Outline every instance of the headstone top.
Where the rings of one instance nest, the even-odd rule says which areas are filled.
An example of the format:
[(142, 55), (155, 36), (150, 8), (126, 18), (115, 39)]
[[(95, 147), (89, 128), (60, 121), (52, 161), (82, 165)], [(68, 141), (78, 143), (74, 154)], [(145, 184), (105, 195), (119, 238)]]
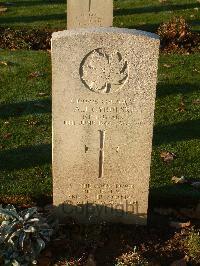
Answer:
[(83, 28), (67, 30), (55, 32), (52, 34), (52, 38), (54, 39), (61, 38), (74, 35), (87, 34), (93, 33), (93, 34), (97, 33), (97, 34), (101, 33), (118, 34), (123, 34), (132, 35), (154, 39), (159, 42), (160, 42), (159, 36), (153, 33), (143, 31), (139, 30), (125, 28), (107, 27), (101, 27), (99, 28), (93, 27), (89, 28)]
[(69, 216), (84, 222), (94, 222), (107, 221), (114, 222), (146, 224), (147, 216), (152, 140), (158, 57), (159, 53), (159, 38), (154, 34), (128, 29), (106, 28), (70, 30), (53, 34), (52, 43), (52, 65), (53, 89), (52, 93), (53, 105), (53, 178), (54, 204), (61, 207), (60, 216)]
[(101, 26), (107, 27), (112, 26), (113, 20), (113, 0), (68, 0), (67, 3), (67, 27), (68, 29), (90, 27), (94, 26), (95, 27), (103, 27)]

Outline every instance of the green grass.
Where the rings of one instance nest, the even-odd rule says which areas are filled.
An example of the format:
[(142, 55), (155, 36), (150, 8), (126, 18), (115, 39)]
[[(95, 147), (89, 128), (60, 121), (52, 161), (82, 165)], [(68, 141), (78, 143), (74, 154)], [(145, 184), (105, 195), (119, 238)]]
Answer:
[[(52, 194), (51, 157), (51, 76), (50, 56), (47, 52), (25, 51), (0, 51), (0, 78), (1, 82), (0, 115), (0, 195), (26, 195), (38, 197), (42, 195), (48, 195)], [(152, 199), (158, 202), (162, 200), (167, 201), (173, 200), (185, 202), (189, 199), (191, 200), (200, 198), (200, 191), (195, 190), (190, 186), (177, 186), (172, 184), (171, 179), (173, 175), (179, 176), (183, 175), (188, 178), (200, 178), (200, 144), (199, 140), (200, 124), (200, 104), (195, 103), (196, 99), (200, 99), (200, 91), (199, 87), (200, 79), (200, 69), (199, 64), (200, 58), (200, 54), (193, 55), (161, 55), (159, 65), (159, 71), (156, 106), (152, 161), (151, 180), (151, 195)], [(166, 150), (176, 153), (177, 158), (168, 165), (162, 162), (159, 153), (164, 150)], [(185, 112), (178, 111), (182, 97), (185, 104)], [(38, 77), (33, 77), (36, 71), (38, 71)], [(7, 65), (3, 64), (7, 61)]]
[(117, 0), (115, 3), (114, 24), (119, 27), (124, 27), (140, 29), (148, 31), (155, 32), (160, 24), (169, 20), (175, 16), (183, 16), (191, 25), (193, 30), (200, 31), (200, 24), (199, 20), (200, 18), (199, 11), (194, 8), (200, 8), (200, 4), (195, 0), (168, 0), (165, 2), (161, 3), (157, 0), (150, 0), (152, 1), (146, 0)]
[[(174, 16), (183, 16), (191, 25), (193, 30), (200, 31), (200, 4), (195, 0), (168, 0), (165, 2), (161, 3), (157, 0), (117, 0), (113, 2), (115, 7), (114, 14), (114, 26), (121, 27), (125, 27), (141, 29), (154, 32), (158, 27), (160, 23), (165, 22)], [(8, 11), (0, 15), (0, 25), (5, 27), (30, 27), (60, 29), (66, 29), (66, 0), (23, 0), (25, 1), (17, 0), (12, 0), (13, 5), (8, 6)], [(6, 1), (0, 0), (0, 4)], [(195, 9), (199, 7), (199, 11)]]
[[(66, 28), (66, 0), (40, 0), (42, 1), (36, 0), (23, 0), (25, 1), (17, 0), (12, 1), (13, 5), (7, 6), (8, 10), (4, 14), (0, 14), (0, 25), (6, 27), (4, 26), (19, 27), (28, 27), (47, 28), (62, 29)], [(0, 4), (6, 1), (0, 0)]]
[[(52, 191), (51, 160), (51, 76), (50, 55), (45, 52), (23, 51), (10, 51), (0, 50), (0, 184), (0, 196), (26, 195), (41, 198), (42, 195), (50, 195)], [(184, 203), (200, 199), (200, 192), (188, 185), (184, 186), (177, 186), (171, 183), (171, 177), (175, 175), (179, 177), (183, 175), (190, 179), (200, 179), (200, 141), (200, 104), (194, 102), (200, 98), (200, 69), (199, 65), (200, 54), (192, 55), (160, 55), (155, 121), (151, 173), (151, 191), (150, 195), (152, 202), (158, 203), (163, 202)], [(192, 26), (193, 30), (200, 31), (200, 4), (195, 0), (171, 0), (161, 3), (157, 0), (115, 0), (114, 5), (114, 26), (134, 28), (155, 32), (160, 24), (175, 16), (183, 16)], [(66, 0), (13, 0), (7, 11), (0, 14), (0, 27), (22, 28), (20, 27), (62, 29), (66, 29)], [(162, 162), (159, 153), (164, 150), (174, 152), (178, 157), (168, 165)], [(185, 105), (185, 109), (182, 113), (178, 110), (182, 100)], [(0, 0), (0, 5), (5, 2)]]
[[(17, 52), (0, 52), (0, 61), (9, 62), (7, 66), (0, 64), (1, 95), (0, 102), (0, 166), (1, 170), (0, 179), (1, 181), (0, 194), (7, 195), (19, 194), (28, 195), (34, 195), (49, 194), (51, 191), (51, 107), (50, 101), (51, 81), (50, 54), (42, 52), (25, 52), (19, 51)], [(30, 78), (30, 74), (39, 71), (41, 76)], [(45, 96), (40, 96), (42, 92)]]

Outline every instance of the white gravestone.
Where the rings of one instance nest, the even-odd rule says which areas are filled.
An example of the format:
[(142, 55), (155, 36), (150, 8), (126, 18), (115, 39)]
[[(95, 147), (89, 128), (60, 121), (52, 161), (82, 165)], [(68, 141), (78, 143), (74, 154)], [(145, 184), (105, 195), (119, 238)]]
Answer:
[(53, 190), (54, 204), (59, 207), (59, 216), (70, 216), (84, 222), (96, 222), (104, 220), (114, 222), (146, 224), (148, 204), (149, 185), (155, 98), (159, 47), (159, 40), (157, 35), (135, 30), (112, 28), (93, 28), (58, 32), (53, 34), (52, 43), (53, 89)]
[(112, 26), (113, 20), (113, 0), (68, 0), (67, 3), (67, 28), (70, 29), (78, 28), (91, 27), (107, 27)]

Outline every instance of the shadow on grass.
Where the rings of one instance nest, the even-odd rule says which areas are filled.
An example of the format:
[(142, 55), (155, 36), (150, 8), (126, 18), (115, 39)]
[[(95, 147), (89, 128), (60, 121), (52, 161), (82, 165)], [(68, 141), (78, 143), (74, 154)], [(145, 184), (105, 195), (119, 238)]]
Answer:
[(14, 170), (30, 168), (33, 167), (46, 164), (51, 164), (51, 144), (42, 144), (40, 145), (32, 146), (20, 147), (15, 149), (5, 150), (0, 152), (0, 170), (6, 170), (10, 171)]
[(51, 101), (48, 97), (48, 99), (44, 99), (32, 101), (23, 102), (0, 105), (0, 118), (6, 119), (10, 117), (16, 117), (24, 115), (33, 114), (51, 113)]
[(155, 126), (154, 129), (153, 145), (158, 145), (176, 142), (179, 141), (196, 139), (200, 139), (200, 118), (199, 120), (189, 121), (182, 122), (170, 125), (164, 126)]
[(114, 10), (114, 16), (123, 16), (136, 14), (149, 13), (154, 13), (170, 11), (176, 11), (180, 10), (191, 9), (195, 8), (200, 7), (200, 4), (196, 3), (191, 3), (189, 4), (182, 4), (167, 5), (167, 4), (156, 6), (148, 6), (131, 8)]
[(51, 1), (44, 0), (42, 1), (38, 0), (32, 1), (28, 0), (26, 1), (21, 1), (13, 2), (14, 4), (14, 6), (19, 7), (25, 7), (38, 6), (42, 6), (46, 5), (50, 6), (52, 4), (57, 4), (55, 5), (62, 4), (66, 4), (66, 0), (49, 0)]
[[(131, 29), (135, 29), (145, 31), (151, 32), (155, 33), (157, 30), (159, 26), (159, 23), (155, 24), (136, 24), (136, 25), (134, 24), (126, 26), (126, 28)], [(118, 25), (115, 21), (114, 25), (115, 24), (114, 26), (119, 27), (124, 27), (120, 25)], [(133, 21), (134, 23), (134, 19), (133, 17)]]
[(61, 13), (59, 14), (41, 15), (29, 16), (11, 17), (4, 16), (0, 17), (0, 24), (5, 24), (10, 23), (8, 24), (15, 23), (32, 23), (38, 21), (43, 21), (58, 20), (62, 20), (66, 19), (66, 15), (65, 13)]
[(150, 189), (149, 198), (149, 208), (162, 207), (185, 207), (190, 205), (194, 205), (195, 206), (199, 203), (200, 197), (200, 191), (194, 188), (189, 184), (172, 184), (170, 185), (165, 185), (157, 187), (153, 187)]
[(188, 83), (182, 84), (184, 83), (179, 84), (175, 84), (171, 83), (169, 84), (165, 82), (159, 82), (157, 86), (157, 93), (156, 97), (159, 98), (165, 97), (165, 96), (173, 94), (185, 94), (197, 91), (199, 90), (199, 84), (195, 83), (195, 84)]

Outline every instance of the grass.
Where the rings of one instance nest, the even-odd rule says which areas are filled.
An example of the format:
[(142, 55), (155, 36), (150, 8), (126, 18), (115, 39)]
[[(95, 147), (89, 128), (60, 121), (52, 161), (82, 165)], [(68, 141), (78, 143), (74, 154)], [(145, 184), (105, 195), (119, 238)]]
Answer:
[(1, 171), (0, 178), (1, 182), (0, 195), (34, 195), (51, 194), (51, 106), (50, 102), (51, 80), (50, 55), (42, 52), (19, 51), (17, 52), (0, 52), (0, 59), (1, 63), (7, 62), (9, 65), (0, 64), (1, 93), (0, 104), (0, 134), (1, 138), (0, 143), (0, 165)]
[[(47, 52), (25, 51), (12, 51), (0, 50), (0, 177), (0, 196), (4, 197), (16, 195), (21, 195), (23, 202), (25, 196), (30, 196), (41, 199), (44, 195), (52, 195), (51, 156), (51, 73), (50, 56)], [(199, 87), (200, 77), (200, 70), (199, 66), (200, 54), (186, 55), (160, 55), (155, 120), (151, 174), (151, 202), (158, 204), (162, 202), (169, 203), (174, 202), (183, 204), (193, 201), (198, 201), (200, 197), (200, 192), (189, 185), (179, 186), (172, 184), (171, 180), (172, 176), (184, 176), (189, 179), (200, 179), (200, 160), (199, 156), (200, 150), (199, 136), (200, 128), (200, 91)], [(151, 0), (115, 0), (114, 5), (114, 26), (134, 28), (150, 31), (156, 31), (161, 22), (165, 22), (174, 16), (182, 16), (191, 24), (194, 31), (200, 31), (200, 12), (200, 3), (195, 0), (169, 0), (165, 1)], [(24, 28), (50, 28), (54, 30), (66, 28), (66, 0), (13, 0), (7, 7), (7, 11), (0, 14), (0, 27)], [(159, 155), (163, 150), (173, 152), (177, 155), (176, 159), (169, 164), (163, 163)], [(6, 1), (0, 0), (0, 7)]]
[[(168, 0), (164, 2), (156, 0), (115, 0), (114, 3), (115, 8), (114, 13), (114, 26), (123, 27), (135, 28), (154, 32), (162, 22), (165, 22), (174, 16), (183, 16), (191, 25), (193, 30), (198, 31), (200, 30), (200, 12), (199, 14), (200, 4), (195, 0)], [(8, 11), (0, 15), (0, 25), (4, 27), (30, 27), (58, 29), (66, 29), (66, 0), (23, 0), (25, 1), (17, 0), (13, 0), (12, 5), (8, 5)], [(0, 5), (6, 1), (0, 0)]]
[[(0, 115), (0, 193), (2, 197), (11, 195), (21, 195), (41, 198), (42, 195), (51, 195), (52, 191), (51, 160), (51, 73), (50, 56), (47, 52), (25, 51), (0, 51), (0, 78), (1, 82)], [(172, 176), (184, 176), (190, 179), (200, 178), (200, 144), (199, 140), (200, 124), (200, 92), (199, 88), (200, 76), (200, 70), (199, 66), (200, 54), (192, 55), (161, 55), (160, 57), (155, 119), (151, 176), (151, 197), (154, 202), (168, 201), (185, 202), (200, 199), (200, 191), (196, 190), (190, 186), (177, 186), (171, 183)], [(161, 161), (160, 154), (164, 150), (174, 152), (178, 157), (168, 165)], [(178, 110), (182, 102), (184, 102), (184, 110)]]

